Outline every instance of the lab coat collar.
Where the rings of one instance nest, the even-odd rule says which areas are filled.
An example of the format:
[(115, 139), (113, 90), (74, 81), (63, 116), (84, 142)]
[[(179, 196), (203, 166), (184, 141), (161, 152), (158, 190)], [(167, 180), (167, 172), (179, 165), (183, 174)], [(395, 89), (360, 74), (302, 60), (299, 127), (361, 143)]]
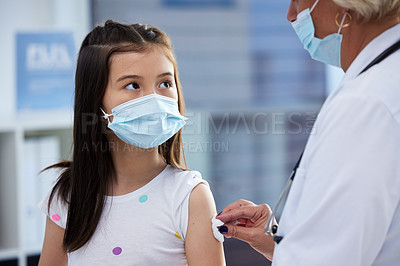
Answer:
[(361, 71), (373, 60), (390, 46), (400, 39), (400, 24), (397, 24), (384, 32), (374, 39), (363, 49), (352, 63), (347, 71), (343, 80), (343, 82), (353, 79), (358, 76)]

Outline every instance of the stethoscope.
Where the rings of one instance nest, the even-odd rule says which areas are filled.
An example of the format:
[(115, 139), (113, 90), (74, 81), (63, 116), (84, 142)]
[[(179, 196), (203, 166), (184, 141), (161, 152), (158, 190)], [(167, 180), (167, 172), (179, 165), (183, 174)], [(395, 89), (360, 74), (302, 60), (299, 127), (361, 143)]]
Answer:
[[(304, 151), (303, 151), (293, 169), (289, 178), (289, 179), (282, 192), (277, 203), (268, 219), (264, 229), (265, 234), (269, 234), (278, 245), (283, 238), (283, 236), (277, 235), (278, 225), (274, 224), (276, 213), (279, 207), (289, 192), (291, 187), (298, 168), (300, 164)], [(359, 75), (363, 73), (369, 69), (373, 66), (379, 63), (395, 52), (400, 49), (400, 40), (399, 40), (379, 55), (359, 73)]]

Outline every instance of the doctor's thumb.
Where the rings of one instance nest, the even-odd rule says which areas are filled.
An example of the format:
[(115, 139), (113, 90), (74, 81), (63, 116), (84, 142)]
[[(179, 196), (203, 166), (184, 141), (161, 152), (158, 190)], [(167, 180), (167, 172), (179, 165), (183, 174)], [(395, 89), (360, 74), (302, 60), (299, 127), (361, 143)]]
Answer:
[(258, 230), (253, 227), (248, 227), (226, 224), (225, 224), (219, 228), (220, 233), (227, 237), (232, 237), (243, 241), (248, 243), (251, 247), (266, 257), (267, 259), (272, 260), (274, 247), (275, 244), (271, 237), (265, 234), (263, 230)]
[(230, 225), (226, 224), (218, 228), (220, 232), (220, 233), (224, 235), (226, 237), (233, 237), (241, 240), (247, 242), (251, 239), (249, 239), (249, 234), (246, 230), (250, 229), (249, 228), (241, 227), (242, 226)]

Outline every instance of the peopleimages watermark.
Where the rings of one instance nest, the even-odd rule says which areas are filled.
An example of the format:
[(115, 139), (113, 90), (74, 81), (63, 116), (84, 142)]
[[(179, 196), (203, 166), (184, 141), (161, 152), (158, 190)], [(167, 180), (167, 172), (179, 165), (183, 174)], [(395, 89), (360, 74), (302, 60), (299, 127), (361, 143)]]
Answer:
[(234, 113), (226, 112), (219, 114), (204, 112), (192, 112), (185, 115), (188, 119), (184, 129), (184, 135), (209, 134), (218, 135), (222, 134), (226, 135), (241, 134), (245, 134), (266, 135), (270, 134), (275, 135), (281, 135), (288, 134), (292, 135), (301, 134), (312, 134), (316, 133), (316, 126), (313, 126), (317, 116), (317, 112), (307, 112), (303, 113), (299, 112), (291, 112), (287, 113), (283, 112), (276, 112), (272, 113), (262, 112), (249, 113), (245, 112)]
[[(231, 135), (236, 134), (277, 135), (316, 134), (317, 127), (314, 123), (317, 116), (317, 112), (238, 112), (234, 113), (230, 112), (219, 113), (201, 112), (188, 112), (184, 115), (188, 118), (183, 130), (184, 135)], [(82, 134), (86, 134), (90, 132), (90, 127), (102, 121), (102, 130), (104, 134), (110, 131), (107, 128), (107, 122), (98, 117), (98, 115), (93, 113), (83, 113), (81, 119)]]

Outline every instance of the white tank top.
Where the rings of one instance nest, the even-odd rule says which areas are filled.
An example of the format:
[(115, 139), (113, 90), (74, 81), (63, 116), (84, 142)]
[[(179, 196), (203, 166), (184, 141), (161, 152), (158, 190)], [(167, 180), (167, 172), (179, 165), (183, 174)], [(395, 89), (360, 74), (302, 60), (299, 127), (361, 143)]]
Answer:
[[(185, 239), (188, 223), (189, 196), (194, 187), (201, 183), (208, 184), (197, 171), (183, 171), (168, 165), (160, 174), (144, 186), (139, 189), (127, 194), (119, 196), (108, 196), (103, 213), (96, 230), (91, 239), (82, 248), (68, 254), (68, 265), (155, 265), (187, 265), (185, 253)], [(65, 229), (68, 210), (66, 205), (53, 196), (53, 198), (49, 214), (47, 210), (49, 195), (39, 203), (39, 208), (58, 225)]]

